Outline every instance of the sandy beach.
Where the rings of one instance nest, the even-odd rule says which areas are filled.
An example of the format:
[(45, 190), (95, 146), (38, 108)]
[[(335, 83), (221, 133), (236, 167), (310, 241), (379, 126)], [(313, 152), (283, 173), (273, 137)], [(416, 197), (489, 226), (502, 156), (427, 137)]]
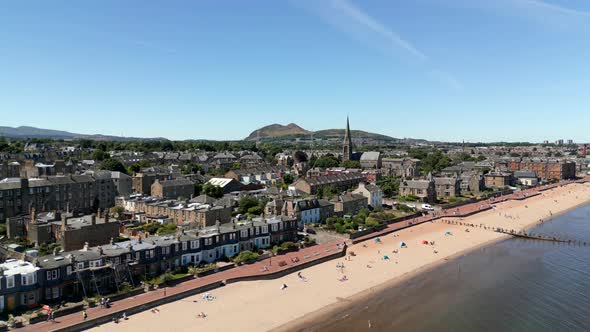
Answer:
[[(228, 285), (210, 292), (214, 299), (210, 301), (204, 300), (201, 294), (158, 307), (158, 311), (147, 311), (131, 316), (125, 321), (118, 324), (110, 323), (91, 329), (95, 331), (191, 331), (197, 330), (216, 331), (286, 331), (297, 330), (309, 322), (334, 312), (354, 301), (428, 270), (457, 256), (508, 236), (483, 229), (447, 224), (440, 220), (411, 227), (379, 238), (380, 242), (372, 240), (348, 247), (357, 255), (348, 260), (342, 259), (332, 261), (301, 270), (302, 279), (295, 273), (274, 280), (242, 282)], [(497, 204), (495, 209), (479, 213), (467, 218), (462, 218), (462, 222), (518, 230), (524, 229), (573, 208), (590, 202), (590, 183), (569, 185), (546, 191), (541, 195), (521, 201), (510, 201)], [(423, 245), (422, 240), (433, 241), (434, 245)], [(407, 243), (407, 248), (400, 248), (400, 241)], [(205, 318), (198, 317), (198, 313), (205, 313)], [(342, 263), (345, 268), (337, 268)], [(444, 235), (447, 231), (453, 235)], [(284, 283), (288, 287), (282, 290)]]

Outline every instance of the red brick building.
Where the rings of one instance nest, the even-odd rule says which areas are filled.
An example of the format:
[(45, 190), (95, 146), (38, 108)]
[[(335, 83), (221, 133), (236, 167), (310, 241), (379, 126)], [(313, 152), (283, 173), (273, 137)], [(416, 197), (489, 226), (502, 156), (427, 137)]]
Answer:
[(559, 180), (575, 178), (576, 170), (576, 166), (575, 162), (555, 159), (521, 159), (519, 160), (513, 160), (508, 163), (509, 170), (513, 172), (523, 170), (535, 172), (542, 180), (555, 179)]

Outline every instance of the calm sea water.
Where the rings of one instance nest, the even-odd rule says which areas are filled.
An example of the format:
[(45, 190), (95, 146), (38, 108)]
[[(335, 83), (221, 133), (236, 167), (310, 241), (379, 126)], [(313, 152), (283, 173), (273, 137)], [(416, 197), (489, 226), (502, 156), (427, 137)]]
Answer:
[(519, 239), (509, 239), (468, 254), (452, 262), (388, 290), (364, 302), (351, 307), (326, 321), (316, 323), (304, 331), (454, 331), (590, 331), (590, 204), (560, 216), (534, 229), (535, 233), (586, 241), (588, 246), (577, 246)]

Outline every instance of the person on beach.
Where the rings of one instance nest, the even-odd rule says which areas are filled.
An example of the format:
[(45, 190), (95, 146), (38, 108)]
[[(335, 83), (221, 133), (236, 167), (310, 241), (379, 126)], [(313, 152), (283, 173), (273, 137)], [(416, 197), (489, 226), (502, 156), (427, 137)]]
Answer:
[(88, 316), (87, 317), (87, 313), (86, 310), (83, 310), (82, 315), (84, 321), (86, 320)]
[(284, 290), (288, 288), (289, 287), (285, 284), (284, 283), (281, 287), (281, 290)]

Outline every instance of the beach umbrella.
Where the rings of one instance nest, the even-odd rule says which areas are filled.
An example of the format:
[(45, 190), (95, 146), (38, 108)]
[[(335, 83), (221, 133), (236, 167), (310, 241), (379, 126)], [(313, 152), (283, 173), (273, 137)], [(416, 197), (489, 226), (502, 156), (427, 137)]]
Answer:
[(453, 234), (449, 231), (446, 231), (445, 234), (445, 236), (451, 235)]
[(426, 240), (422, 240), (422, 244), (428, 244), (428, 241)]
[(406, 246), (406, 243), (402, 241), (402, 242), (399, 243), (400, 247), (402, 247)]

